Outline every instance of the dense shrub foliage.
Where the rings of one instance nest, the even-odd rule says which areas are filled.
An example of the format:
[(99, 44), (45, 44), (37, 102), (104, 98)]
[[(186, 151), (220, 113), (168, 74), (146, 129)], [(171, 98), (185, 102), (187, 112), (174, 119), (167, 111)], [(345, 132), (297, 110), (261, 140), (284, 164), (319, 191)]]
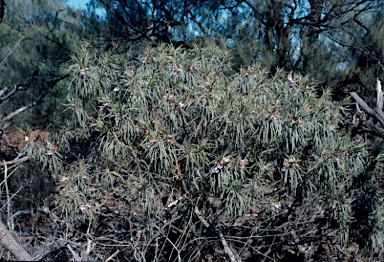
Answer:
[[(60, 148), (60, 154), (32, 141), (24, 149), (47, 166), (60, 185), (56, 207), (63, 217), (74, 223), (86, 223), (86, 235), (112, 255), (115, 246), (129, 247), (121, 253), (137, 260), (189, 261), (213, 255), (218, 261), (240, 259), (254, 261), (259, 259), (276, 260), (292, 257), (324, 259), (329, 256), (340, 256), (345, 259), (356, 251), (350, 244), (353, 238), (370, 240), (373, 255), (382, 249), (380, 199), (375, 175), (367, 178), (368, 166), (382, 158), (368, 159), (365, 145), (351, 138), (342, 128), (348, 102), (332, 102), (329, 90), (318, 91), (310, 79), (280, 71), (273, 76), (256, 65), (233, 72), (230, 57), (227, 52), (214, 47), (185, 50), (162, 46), (146, 50), (144, 55), (135, 60), (126, 55), (98, 52), (86, 47), (73, 59), (74, 63), (71, 67), (73, 77), (70, 85), (67, 111), (73, 111), (73, 117), (67, 120), (66, 129), (57, 135), (56, 143)], [(367, 227), (368, 236), (356, 236), (357, 227)], [(356, 211), (363, 207), (365, 217), (356, 217)], [(84, 148), (70, 148), (77, 140)], [(379, 164), (373, 173), (382, 171)]]

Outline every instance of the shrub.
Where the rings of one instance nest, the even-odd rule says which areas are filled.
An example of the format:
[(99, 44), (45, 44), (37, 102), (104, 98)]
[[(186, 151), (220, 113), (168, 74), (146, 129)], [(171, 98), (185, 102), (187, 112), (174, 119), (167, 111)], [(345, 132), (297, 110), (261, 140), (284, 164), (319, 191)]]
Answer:
[[(236, 73), (231, 70), (231, 58), (226, 51), (215, 47), (187, 50), (161, 46), (147, 50), (136, 62), (125, 55), (97, 52), (86, 47), (73, 59), (73, 78), (69, 87), (68, 110), (73, 111), (73, 117), (67, 120), (67, 128), (57, 140), (58, 146), (62, 148), (62, 154), (34, 154), (46, 164), (60, 183), (57, 208), (63, 216), (88, 222), (88, 232), (93, 239), (106, 246), (119, 245), (131, 247), (125, 253), (139, 260), (181, 260), (188, 261), (210, 255), (220, 259), (255, 259), (275, 260), (289, 256), (324, 259), (325, 250), (345, 259), (351, 253), (349, 245), (355, 219), (354, 204), (363, 193), (361, 178), (367, 174), (365, 166), (369, 161), (364, 144), (355, 141), (341, 128), (348, 101), (332, 102), (329, 90), (318, 91), (316, 86), (307, 78), (279, 71), (273, 76), (255, 64)], [(65, 166), (59, 160), (75, 139), (88, 145), (77, 160)], [(364, 184), (374, 185), (375, 181), (370, 180)], [(373, 216), (377, 210), (373, 208), (370, 212)], [(218, 251), (224, 248), (224, 254)]]

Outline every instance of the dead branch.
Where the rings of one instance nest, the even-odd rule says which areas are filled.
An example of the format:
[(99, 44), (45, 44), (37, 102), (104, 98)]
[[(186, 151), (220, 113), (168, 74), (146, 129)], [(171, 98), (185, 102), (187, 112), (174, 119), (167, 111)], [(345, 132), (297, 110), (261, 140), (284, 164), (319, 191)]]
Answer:
[(1, 92), (2, 92), (0, 96), (0, 102), (1, 102), (7, 99), (17, 92), (18, 91), (22, 89), (23, 89), (24, 85), (25, 84), (15, 84), (14, 88), (11, 90), (8, 89), (10, 88), (6, 88), (8, 87), (2, 89)]
[(356, 92), (350, 92), (349, 94), (354, 98), (356, 102), (367, 114), (380, 123), (380, 127), (372, 121), (364, 121), (363, 124), (365, 127), (364, 129), (373, 133), (378, 136), (382, 138), (384, 138), (384, 123), (383, 100), (383, 93), (381, 83), (379, 79), (377, 79), (377, 96), (376, 107), (374, 108), (370, 107)]
[(26, 161), (30, 159), (28, 158), (30, 157), (26, 156), (22, 158), (17, 158), (13, 160), (0, 162), (0, 166), (9, 165), (21, 163)]
[(11, 233), (0, 220), (0, 245), (1, 245), (9, 251), (10, 251), (15, 258), (19, 261), (34, 261), (33, 257), (17, 242)]
[(0, 120), (0, 126), (2, 126), (8, 121), (9, 121), (15, 117), (28, 109), (29, 109), (44, 102), (44, 99), (48, 92), (45, 92), (37, 98), (37, 100), (30, 103), (22, 107), (7, 115), (7, 116)]
[(115, 252), (109, 257), (104, 261), (107, 262), (108, 262), (112, 260), (120, 251), (121, 250), (118, 250)]
[[(229, 257), (231, 262), (241, 262), (238, 255), (236, 256), (233, 251), (234, 250), (231, 250), (224, 236), (220, 230), (218, 230), (219, 237), (224, 247), (224, 251), (228, 256)], [(205, 227), (209, 227), (209, 224), (202, 215), (200, 211), (196, 205), (194, 212), (203, 224)]]
[(25, 38), (26, 40), (26, 36), (25, 35), (21, 37), (16, 43), (13, 47), (12, 49), (5, 57), (1, 62), (0, 65), (0, 71), (1, 69), (6, 63), (14, 52), (20, 47), (21, 43)]
[(88, 257), (93, 248), (92, 241), (93, 240), (88, 239), (87, 241), (87, 245), (85, 249), (81, 252), (81, 256), (76, 253), (68, 243), (67, 246), (67, 247), (71, 253), (75, 261), (88, 261)]
[(45, 102), (45, 98), (53, 87), (60, 81), (70, 76), (69, 72), (68, 74), (65, 75), (52, 80), (49, 84), (49, 90), (43, 93), (34, 101), (22, 107), (7, 115), (7, 116), (0, 120), (0, 127), (2, 127), (5, 123), (9, 121), (15, 117), (28, 109), (29, 109), (42, 103)]
[(71, 253), (73, 257), (74, 261), (79, 262), (81, 262), (82, 261), (80, 256), (74, 251), (70, 245), (71, 244), (67, 244), (67, 247)]

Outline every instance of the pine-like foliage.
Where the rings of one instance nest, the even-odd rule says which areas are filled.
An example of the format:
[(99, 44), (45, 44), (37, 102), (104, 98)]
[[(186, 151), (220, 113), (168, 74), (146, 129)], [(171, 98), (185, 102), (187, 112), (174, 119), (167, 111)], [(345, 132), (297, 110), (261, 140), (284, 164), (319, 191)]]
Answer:
[[(73, 118), (67, 120), (68, 127), (56, 141), (62, 153), (34, 154), (50, 168), (60, 185), (56, 208), (63, 216), (73, 219), (85, 219), (89, 222), (87, 231), (98, 244), (127, 246), (126, 255), (141, 261), (192, 261), (210, 254), (219, 259), (277, 260), (294, 255), (294, 257), (324, 259), (323, 255), (346, 258), (350, 252), (351, 235), (354, 231), (355, 214), (354, 207), (364, 192), (363, 187), (375, 188), (374, 178), (362, 183), (368, 161), (365, 145), (352, 140), (348, 133), (340, 129), (348, 100), (338, 104), (332, 101), (328, 89), (319, 93), (309, 79), (279, 71), (272, 78), (265, 70), (255, 65), (236, 73), (231, 70), (231, 58), (227, 52), (214, 47), (192, 49), (187, 51), (166, 46), (149, 49), (136, 61), (125, 55), (98, 52), (86, 47), (73, 59), (74, 63), (71, 67), (73, 78), (69, 87), (68, 110), (73, 111)], [(66, 166), (60, 160), (75, 138), (87, 145), (79, 159)], [(374, 217), (366, 225), (380, 224), (376, 200), (372, 197), (368, 212)], [(381, 231), (377, 226), (378, 233), (373, 236), (378, 253), (382, 246)]]

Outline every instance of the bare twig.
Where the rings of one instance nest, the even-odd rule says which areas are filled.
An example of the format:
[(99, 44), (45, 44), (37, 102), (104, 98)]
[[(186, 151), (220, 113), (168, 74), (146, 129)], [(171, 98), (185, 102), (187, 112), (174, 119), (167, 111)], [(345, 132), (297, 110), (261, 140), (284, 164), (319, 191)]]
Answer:
[(381, 84), (378, 78), (377, 81), (377, 110), (380, 112), (382, 112), (383, 104), (383, 94)]
[(81, 259), (83, 261), (88, 261), (88, 257), (90, 253), (91, 252), (93, 247), (92, 246), (92, 240), (88, 238), (87, 241), (87, 245), (86, 249), (82, 252)]
[[(224, 251), (228, 256), (231, 262), (241, 262), (241, 261), (238, 255), (237, 256), (235, 255), (233, 250), (231, 250), (224, 236), (221, 232), (222, 231), (218, 230), (218, 234), (221, 241), (224, 247)], [(205, 227), (209, 227), (209, 224), (202, 215), (200, 211), (196, 205), (195, 207), (195, 213)]]
[(12, 54), (19, 48), (21, 43), (26, 37), (25, 35), (21, 37), (16, 43), (13, 47), (12, 49), (5, 57), (1, 62), (0, 65), (0, 70), (9, 59)]
[(17, 242), (11, 233), (0, 220), (0, 244), (5, 248), (10, 251), (15, 258), (19, 261), (34, 261), (33, 257)]
[(70, 245), (71, 244), (67, 244), (67, 247), (71, 253), (73, 257), (73, 258), (76, 262), (80, 262), (82, 261), (80, 256), (74, 251)]
[(7, 121), (9, 121), (16, 116), (20, 114), (28, 109), (33, 107), (37, 105), (42, 103), (43, 101), (43, 97), (47, 94), (44, 94), (44, 96), (40, 96), (37, 100), (30, 103), (22, 107), (7, 115), (7, 116), (0, 120), (0, 126), (4, 125)]
[(0, 97), (0, 102), (1, 102), (7, 99), (17, 92), (18, 91), (23, 89), (25, 85), (26, 84), (22, 84), (18, 83), (20, 84), (15, 84), (13, 89), (11, 90), (8, 89), (10, 88), (4, 88), (2, 89), (2, 93)]
[(381, 83), (377, 78), (377, 97), (376, 106), (374, 109), (367, 104), (356, 92), (351, 92), (349, 93), (356, 101), (359, 106), (362, 107), (365, 112), (376, 120), (380, 123), (381, 127), (378, 126), (371, 121), (364, 121), (363, 124), (365, 126), (365, 130), (366, 130), (370, 131), (383, 138), (384, 138), (384, 122), (383, 101), (383, 93)]
[(81, 256), (80, 256), (74, 251), (70, 245), (71, 244), (67, 244), (67, 248), (68, 248), (72, 255), (74, 260), (79, 262), (84, 261), (88, 261), (88, 257), (93, 248), (92, 244), (92, 240), (88, 239), (87, 240), (87, 245), (85, 249), (81, 252)]
[(45, 98), (53, 87), (59, 82), (64, 79), (70, 76), (69, 72), (68, 74), (65, 75), (52, 80), (49, 84), (49, 90), (43, 93), (34, 101), (22, 107), (7, 115), (7, 116), (0, 120), (0, 127), (4, 125), (7, 121), (9, 121), (14, 118), (14, 117), (27, 110), (44, 102), (45, 102)]
[(26, 156), (22, 158), (17, 159), (19, 158), (17, 158), (13, 160), (8, 161), (4, 161), (0, 163), (0, 166), (15, 164), (21, 163), (26, 161), (30, 159), (28, 156)]
[(119, 250), (118, 250), (115, 252), (109, 257), (104, 261), (107, 262), (108, 262), (114, 258), (112, 257), (114, 257), (121, 251)]
[(9, 230), (13, 230), (13, 222), (11, 218), (10, 203), (10, 199), (8, 185), (8, 167), (5, 161), (3, 159), (4, 171), (4, 181), (6, 193), (7, 201), (7, 215), (8, 217), (7, 222), (8, 228)]

